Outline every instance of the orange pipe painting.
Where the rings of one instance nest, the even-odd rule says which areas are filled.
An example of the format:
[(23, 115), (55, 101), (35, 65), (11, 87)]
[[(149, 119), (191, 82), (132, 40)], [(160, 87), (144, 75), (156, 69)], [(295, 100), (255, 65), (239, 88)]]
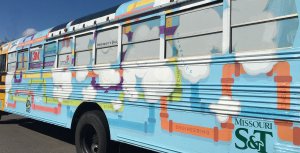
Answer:
[(274, 80), (277, 84), (277, 108), (280, 110), (289, 110), (290, 108), (290, 84), (292, 81), (292, 77), (290, 73), (290, 64), (287, 62), (279, 62), (273, 67), (272, 71), (267, 74), (269, 76), (276, 74), (276, 75), (274, 78)]
[(278, 132), (278, 136), (281, 140), (289, 142), (291, 142), (295, 145), (300, 146), (300, 127), (293, 127), (293, 123), (288, 121), (275, 121), (276, 126), (277, 124)]
[(234, 83), (234, 77), (232, 76), (238, 77), (242, 74), (245, 74), (245, 70), (243, 68), (241, 64), (237, 63), (233, 64), (227, 64), (223, 67), (221, 83), (222, 83), (222, 95), (225, 96), (232, 96), (232, 87)]
[(161, 111), (160, 115), (161, 119), (161, 128), (171, 133), (175, 132), (187, 134), (204, 138), (212, 139), (214, 142), (225, 141), (223, 142), (228, 142), (232, 140), (232, 132), (234, 128), (234, 126), (232, 122), (232, 118), (229, 119), (226, 123), (222, 123), (221, 126), (222, 128), (220, 129), (217, 127), (210, 128), (206, 127), (197, 126), (180, 123), (174, 122), (173, 120), (169, 120), (169, 116), (167, 108), (168, 101), (167, 103), (167, 97), (162, 97), (161, 100)]
[[(276, 82), (277, 90), (277, 109), (280, 110), (290, 110), (290, 85), (292, 81), (292, 77), (290, 73), (290, 64), (287, 62), (278, 62), (268, 74), (266, 75), (270, 77), (274, 75), (274, 81)], [(234, 83), (234, 77), (238, 77), (242, 74), (246, 73), (242, 66), (242, 64), (236, 63), (234, 64), (228, 64), (223, 67), (222, 88), (222, 93), (223, 95), (232, 96), (232, 87)], [(291, 142), (295, 145), (296, 145), (300, 146), (300, 128), (298, 127), (293, 127), (293, 123), (292, 122), (284, 121), (275, 121), (276, 126), (277, 124), (278, 132), (278, 136), (281, 140)]]

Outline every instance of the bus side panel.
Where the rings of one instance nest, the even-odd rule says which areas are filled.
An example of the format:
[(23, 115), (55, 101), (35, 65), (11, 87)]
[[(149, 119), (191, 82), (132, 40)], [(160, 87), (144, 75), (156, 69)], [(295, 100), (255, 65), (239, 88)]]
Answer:
[[(78, 104), (78, 101), (74, 100), (68, 100), (62, 97), (68, 97), (70, 93), (69, 88), (72, 88), (72, 84), (64, 85), (69, 90), (63, 91), (61, 85), (62, 84), (53, 84), (52, 73), (31, 73), (27, 74), (23, 72), (19, 73), (18, 72), (13, 74), (7, 74), (6, 81), (6, 106), (5, 111), (18, 114), (40, 120), (62, 126), (66, 126), (66, 122), (70, 119), (69, 115), (71, 110), (69, 105), (74, 105), (74, 103)], [(58, 96), (53, 93), (60, 92), (60, 95)], [(66, 76), (61, 78), (68, 78), (67, 74)], [(61, 75), (64, 76), (65, 74)]]
[[(110, 113), (109, 121), (111, 128), (116, 130), (118, 134), (115, 140), (136, 144), (137, 142), (150, 148), (163, 149), (168, 151), (195, 152), (238, 152), (242, 151), (249, 152), (285, 152), (287, 147), (290, 151), (299, 151), (299, 147), (297, 135), (299, 128), (299, 124), (294, 121), (299, 121), (299, 105), (289, 105), (287, 102), (283, 103), (282, 97), (287, 97), (289, 93), (281, 93), (277, 91), (281, 88), (276, 80), (277, 74), (272, 75), (263, 73), (257, 76), (253, 76), (242, 70), (243, 65), (237, 63), (227, 64), (214, 64), (208, 65), (202, 64), (174, 66), (166, 66), (151, 68), (132, 68), (124, 69), (124, 79), (133, 81), (123, 85), (127, 86), (135, 83), (137, 85), (125, 88), (124, 110), (114, 113)], [(207, 66), (208, 71), (214, 71), (214, 75), (208, 75), (204, 77), (199, 74), (196, 78), (202, 78), (198, 80), (187, 70), (203, 68)], [(285, 69), (289, 67), (285, 64), (289, 63), (293, 65), (299, 64), (299, 60), (288, 62), (278, 61), (279, 66), (283, 64)], [(297, 99), (291, 98), (290, 104), (297, 104)], [(273, 69), (268, 70), (268, 73), (281, 67), (274, 65)], [(299, 73), (292, 74), (292, 76), (298, 78)], [(285, 137), (283, 131), (287, 131), (289, 135)], [(297, 85), (297, 80), (294, 80), (292, 85)], [(290, 90), (291, 93), (296, 92), (295, 88)], [(253, 64), (254, 63), (247, 62), (243, 64)]]
[[(295, 150), (299, 149), (297, 135), (299, 124), (293, 121), (300, 119), (293, 111), (289, 111), (287, 103), (279, 103), (281, 99), (278, 95), (278, 82), (274, 80), (277, 74), (252, 76), (242, 72), (242, 65), (234, 64), (209, 64), (179, 65), (141, 68), (111, 69), (88, 71), (43, 73), (43, 79), (37, 78), (37, 74), (22, 74), (8, 75), (6, 81), (14, 85), (6, 84), (8, 89), (6, 105), (6, 111), (17, 113), (52, 123), (64, 126), (70, 121), (77, 106), (84, 100), (97, 102), (104, 110), (107, 116), (112, 133), (112, 139), (143, 146), (158, 150), (190, 152), (238, 152), (242, 150), (249, 152), (255, 152), (259, 151), (274, 152), (281, 149), (286, 145)], [(208, 72), (214, 71), (213, 76), (203, 73), (196, 75), (189, 70), (206, 68)], [(293, 86), (297, 85), (298, 71), (292, 70), (297, 67), (291, 66), (291, 74), (286, 76), (293, 76)], [(287, 64), (292, 65), (299, 64), (299, 60), (288, 62), (280, 62), (286, 70)], [(299, 105), (290, 105), (290, 110), (298, 110)], [(291, 99), (290, 104), (296, 104), (297, 99)], [(274, 65), (273, 70), (282, 67)], [(124, 84), (119, 87), (123, 77)], [(295, 92), (293, 88), (290, 93)], [(265, 118), (264, 120), (254, 118)], [(287, 131), (288, 135), (284, 136)]]

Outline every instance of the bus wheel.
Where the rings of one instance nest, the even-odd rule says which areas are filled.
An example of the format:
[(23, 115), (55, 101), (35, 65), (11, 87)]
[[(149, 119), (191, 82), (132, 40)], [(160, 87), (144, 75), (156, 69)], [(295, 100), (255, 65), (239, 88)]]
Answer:
[(108, 139), (105, 127), (101, 119), (101, 115), (103, 115), (98, 111), (91, 111), (84, 113), (80, 118), (76, 128), (75, 137), (76, 149), (78, 153), (106, 153), (108, 144)]

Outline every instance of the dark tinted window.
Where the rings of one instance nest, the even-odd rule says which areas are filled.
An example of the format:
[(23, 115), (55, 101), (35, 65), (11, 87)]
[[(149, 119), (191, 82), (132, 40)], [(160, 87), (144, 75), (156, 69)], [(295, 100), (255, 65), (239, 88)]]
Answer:
[(6, 70), (5, 71), (6, 67), (6, 55), (4, 54), (2, 55), (0, 55), (0, 72), (5, 72)]

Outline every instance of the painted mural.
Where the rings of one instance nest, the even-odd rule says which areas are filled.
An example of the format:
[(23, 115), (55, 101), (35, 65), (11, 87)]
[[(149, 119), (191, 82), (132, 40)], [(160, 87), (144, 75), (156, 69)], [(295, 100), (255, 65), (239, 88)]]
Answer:
[[(118, 34), (115, 28), (106, 31), (100, 28), (100, 32), (79, 43), (86, 42), (87, 50), (94, 48), (96, 58), (90, 57), (84, 68), (78, 68), (73, 66), (76, 62), (76, 45), (71, 37), (54, 43), (47, 42), (48, 31), (26, 38), (22, 38), (11, 43), (8, 52), (8, 66), (17, 67), (15, 71), (9, 71), (6, 77), (6, 90), (5, 111), (15, 113), (65, 127), (70, 128), (75, 111), (83, 102), (96, 103), (104, 110), (109, 123), (111, 135), (113, 140), (137, 144), (144, 147), (166, 152), (188, 152), (192, 153), (223, 152), (267, 153), (274, 152), (300, 152), (300, 121), (299, 84), (300, 80), (299, 61), (300, 34), (299, 25), (300, 1), (292, 0), (237, 0), (233, 3), (228, 0), (204, 9), (200, 7), (185, 14), (184, 9), (205, 2), (199, 1), (185, 5), (185, 3), (163, 13), (175, 12), (170, 16), (160, 13), (135, 19), (138, 23), (130, 24), (131, 20), (125, 21), (122, 30), (122, 44), (114, 34)], [(116, 17), (125, 17), (131, 14), (166, 4), (168, 1), (142, 0), (137, 0), (122, 4), (116, 13)], [(22, 50), (31, 46), (37, 46), (44, 43), (43, 51), (38, 48), (30, 49), (26, 60), (26, 54), (12, 54), (18, 47)], [(232, 7), (232, 27), (221, 26), (227, 20), (223, 15)], [(232, 30), (232, 49), (225, 45), (224, 31)], [(109, 66), (93, 66), (93, 63), (102, 64), (102, 56)], [(117, 50), (117, 44), (121, 45), (120, 59), (113, 58), (118, 55)], [(161, 59), (161, 48), (165, 48), (165, 59)], [(161, 40), (165, 41), (165, 47), (160, 47)], [(25, 71), (26, 61), (31, 69)], [(245, 11), (245, 6), (249, 6), (250, 12)], [(137, 63), (141, 59), (149, 62)], [(273, 18), (281, 18), (275, 22)], [(250, 24), (261, 20), (265, 21)], [(55, 65), (62, 67), (57, 69)], [(252, 12), (258, 13), (253, 16)]]

